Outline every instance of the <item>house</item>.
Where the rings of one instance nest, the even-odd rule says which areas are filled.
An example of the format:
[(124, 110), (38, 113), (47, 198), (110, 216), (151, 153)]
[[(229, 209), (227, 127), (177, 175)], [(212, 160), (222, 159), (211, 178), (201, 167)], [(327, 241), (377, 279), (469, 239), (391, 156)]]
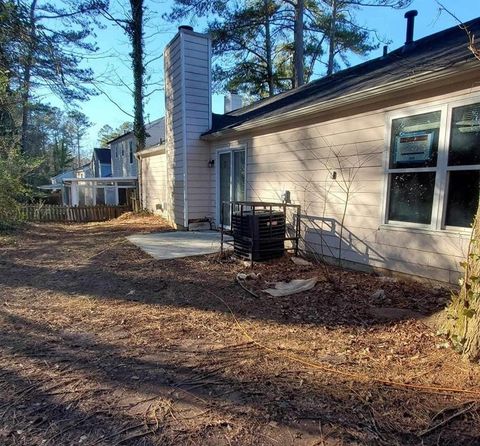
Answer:
[(110, 149), (104, 148), (94, 148), (92, 156), (92, 161), (79, 168), (68, 171), (52, 178), (52, 185), (45, 186), (41, 186), (42, 189), (61, 190), (62, 204), (69, 206), (121, 205), (130, 205), (130, 195), (135, 192), (137, 188), (137, 177), (112, 177), (111, 153)]
[(51, 184), (39, 186), (39, 189), (46, 190), (61, 190), (62, 188), (63, 180), (67, 179), (78, 178), (88, 178), (93, 176), (93, 171), (91, 167), (91, 163), (87, 163), (77, 168), (70, 169), (60, 173), (50, 178)]
[[(92, 177), (85, 180), (80, 180), (76, 178), (63, 179), (65, 203), (75, 206), (118, 205), (132, 206), (132, 198), (137, 192), (137, 176), (136, 141), (134, 133), (130, 131), (113, 139), (107, 143), (109, 148), (94, 148), (91, 165), (93, 172)], [(165, 137), (164, 119), (160, 118), (146, 125), (147, 136), (146, 141), (146, 147), (162, 143)]]
[[(111, 152), (112, 170), (112, 175), (116, 177), (135, 177), (137, 176), (136, 141), (133, 131), (130, 131), (107, 142)], [(164, 118), (160, 118), (145, 125), (147, 135), (146, 140), (146, 148), (162, 143), (165, 137), (164, 122)]]
[(137, 163), (135, 158), (136, 144), (133, 130), (110, 140), (107, 144), (111, 152), (112, 174), (115, 177), (137, 177)]
[[(222, 202), (232, 200), (281, 201), (287, 190), (292, 201), (302, 206), (301, 226), (304, 249), (329, 258), (340, 256), (345, 264), (364, 269), (378, 268), (446, 282), (455, 282), (459, 275), (459, 262), (463, 260), (467, 250), (471, 223), (478, 201), (480, 177), (480, 63), (469, 50), (466, 32), (457, 26), (415, 41), (412, 25), (404, 46), (380, 57), (317, 80), (298, 88), (221, 115), (211, 113), (211, 44), (208, 36), (195, 32), (189, 27), (181, 27), (164, 52), (165, 74), (165, 142), (138, 154), (142, 205), (166, 218), (178, 228), (187, 228), (190, 219), (209, 217), (218, 223)], [(480, 34), (480, 18), (464, 24), (475, 35)]]
[(111, 150), (107, 148), (94, 148), (91, 163), (94, 177), (111, 177), (112, 173)]

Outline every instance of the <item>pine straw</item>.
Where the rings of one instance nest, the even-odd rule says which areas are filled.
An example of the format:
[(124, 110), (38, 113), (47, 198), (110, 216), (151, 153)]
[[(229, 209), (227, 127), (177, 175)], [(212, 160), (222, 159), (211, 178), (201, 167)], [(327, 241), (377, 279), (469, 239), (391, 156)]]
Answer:
[[(443, 308), (450, 290), (422, 284), (383, 280), (375, 276), (328, 268), (328, 278), (306, 294), (274, 299), (261, 292), (268, 282), (323, 274), (320, 267), (298, 267), (287, 259), (254, 267), (262, 278), (244, 283), (260, 297), (256, 299), (239, 287), (234, 278), (244, 270), (243, 264), (206, 256), (173, 261), (154, 261), (124, 240), (123, 236), (134, 231), (170, 230), (164, 222), (148, 217), (129, 217), (116, 222), (70, 226), (34, 224), (16, 238), (17, 243), (0, 248), (0, 445), (48, 445), (153, 445), (356, 444), (404, 445), (473, 444), (480, 441), (479, 409), (475, 398), (457, 393), (428, 393), (382, 385), (373, 380), (380, 378), (410, 383), (479, 390), (480, 367), (460, 362), (451, 349), (442, 348), (445, 341), (421, 320), (411, 316), (397, 321), (381, 321), (371, 314), (372, 307), (403, 308), (427, 316)], [(326, 373), (290, 360), (292, 355), (344, 372), (360, 374), (367, 379), (349, 379), (336, 373)], [(245, 338), (243, 330), (271, 351), (266, 351)], [(240, 323), (241, 331), (222, 301), (226, 302)], [(371, 297), (379, 289), (385, 290), (385, 299)]]

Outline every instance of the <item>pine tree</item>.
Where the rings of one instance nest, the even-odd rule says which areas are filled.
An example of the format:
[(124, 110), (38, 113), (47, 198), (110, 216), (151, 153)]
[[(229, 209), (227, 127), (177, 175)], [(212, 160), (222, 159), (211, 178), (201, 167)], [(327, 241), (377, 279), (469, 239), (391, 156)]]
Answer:
[(236, 2), (223, 2), (221, 7), (215, 2), (204, 0), (176, 0), (172, 12), (167, 16), (169, 20), (179, 20), (195, 16), (209, 17), (209, 25), (206, 31), (211, 33), (213, 42), (213, 54), (215, 58), (214, 77), (216, 91), (235, 90), (251, 96), (255, 99), (272, 95), (307, 83), (318, 67), (325, 66), (325, 74), (330, 74), (342, 64), (348, 65), (349, 53), (364, 55), (379, 45), (370, 41), (370, 31), (356, 24), (351, 12), (362, 6), (405, 7), (411, 0), (285, 0), (247, 0)]
[(75, 2), (60, 0), (54, 3), (40, 0), (19, 0), (3, 2), (2, 10), (9, 18), (5, 21), (0, 23), (2, 32), (10, 29), (14, 26), (20, 29), (12, 43), (9, 71), (9, 86), (20, 92), (22, 114), (21, 137), (21, 146), (26, 153), (33, 149), (29, 135), (31, 128), (29, 124), (30, 114), (30, 107), (34, 93), (42, 89), (47, 89), (66, 102), (70, 103), (88, 98), (94, 91), (88, 86), (94, 75), (90, 69), (81, 68), (82, 53), (95, 51), (96, 47), (88, 40), (92, 35), (91, 25), (100, 9), (107, 6), (107, 2), (99, 0), (83, 0)]
[(92, 123), (85, 114), (77, 110), (73, 110), (68, 113), (68, 119), (67, 124), (68, 132), (71, 134), (74, 141), (76, 154), (76, 166), (79, 167), (81, 166), (81, 162), (82, 140), (84, 135), (88, 128), (92, 127)]

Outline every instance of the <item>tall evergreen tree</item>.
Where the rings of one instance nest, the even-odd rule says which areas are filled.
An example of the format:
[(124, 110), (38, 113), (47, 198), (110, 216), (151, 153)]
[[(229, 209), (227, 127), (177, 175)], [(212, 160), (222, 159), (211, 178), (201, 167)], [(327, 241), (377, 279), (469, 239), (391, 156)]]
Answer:
[(108, 142), (109, 141), (133, 130), (133, 124), (130, 122), (125, 122), (121, 124), (121, 125), (114, 129), (114, 128), (107, 124), (101, 127), (98, 133), (98, 143), (100, 147), (106, 147)]
[(371, 6), (404, 7), (412, 0), (241, 0), (237, 2), (223, 2), (219, 6), (216, 1), (200, 0), (176, 0), (168, 19), (177, 21), (195, 16), (204, 16), (209, 18), (208, 32), (212, 33), (215, 60), (214, 77), (216, 90), (236, 90), (258, 98), (272, 95), (308, 82), (318, 67), (325, 66), (324, 74), (330, 74), (343, 63), (348, 65), (348, 54), (353, 53), (364, 55), (379, 45), (370, 40), (370, 32), (357, 24), (352, 14), (356, 8)]
[(96, 46), (91, 43), (92, 31), (91, 25), (100, 9), (107, 7), (107, 2), (102, 0), (81, 0), (74, 2), (67, 0), (59, 0), (55, 2), (49, 2), (45, 0), (18, 0), (14, 1), (5, 1), (0, 4), (1, 9), (9, 18), (5, 21), (0, 23), (2, 32), (11, 30), (13, 26), (21, 25), (20, 30), (10, 45), (12, 50), (9, 69), (9, 85), (21, 93), (22, 124), (21, 129), (21, 143), (23, 150), (27, 152), (32, 149), (29, 133), (31, 129), (29, 125), (30, 107), (34, 92), (46, 88), (66, 102), (85, 99), (95, 92), (87, 86), (93, 76), (92, 70), (80, 67), (82, 53), (96, 51)]
[(82, 140), (85, 133), (92, 125), (92, 124), (86, 115), (78, 110), (73, 110), (68, 113), (68, 122), (67, 124), (69, 133), (71, 134), (74, 141), (75, 146), (76, 158), (76, 166), (80, 167), (82, 163), (81, 161), (82, 157)]

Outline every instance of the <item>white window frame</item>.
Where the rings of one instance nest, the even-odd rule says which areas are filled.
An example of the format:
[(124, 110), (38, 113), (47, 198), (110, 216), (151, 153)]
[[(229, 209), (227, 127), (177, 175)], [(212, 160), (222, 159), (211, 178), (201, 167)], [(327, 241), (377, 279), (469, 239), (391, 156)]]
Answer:
[[(452, 109), (463, 106), (480, 103), (480, 96), (476, 95), (465, 99), (449, 101), (435, 105), (407, 107), (402, 109), (387, 113), (386, 118), (385, 147), (383, 164), (385, 178), (382, 205), (382, 225), (392, 227), (414, 228), (435, 231), (448, 231), (464, 233), (472, 232), (470, 228), (445, 225), (447, 203), (448, 181), (449, 172), (454, 171), (480, 170), (480, 165), (448, 166), (448, 154), (451, 129)], [(393, 120), (427, 113), (441, 111), (437, 160), (437, 165), (433, 167), (409, 168), (390, 168), (392, 129)], [(413, 173), (415, 172), (435, 172), (435, 179), (431, 223), (426, 224), (388, 220), (389, 206), (391, 173)]]
[[(231, 153), (230, 164), (231, 173), (230, 178), (230, 197), (233, 193), (233, 164), (234, 160), (233, 153), (235, 152), (244, 151), (245, 155), (245, 179), (244, 192), (245, 200), (247, 197), (248, 167), (248, 153), (246, 145), (237, 145), (239, 146), (217, 148), (216, 153), (215, 161), (216, 193), (216, 207), (215, 211), (217, 226), (221, 225), (220, 224), (221, 209), (220, 196), (220, 155), (226, 153)], [(225, 229), (230, 229), (230, 226), (225, 226)]]

